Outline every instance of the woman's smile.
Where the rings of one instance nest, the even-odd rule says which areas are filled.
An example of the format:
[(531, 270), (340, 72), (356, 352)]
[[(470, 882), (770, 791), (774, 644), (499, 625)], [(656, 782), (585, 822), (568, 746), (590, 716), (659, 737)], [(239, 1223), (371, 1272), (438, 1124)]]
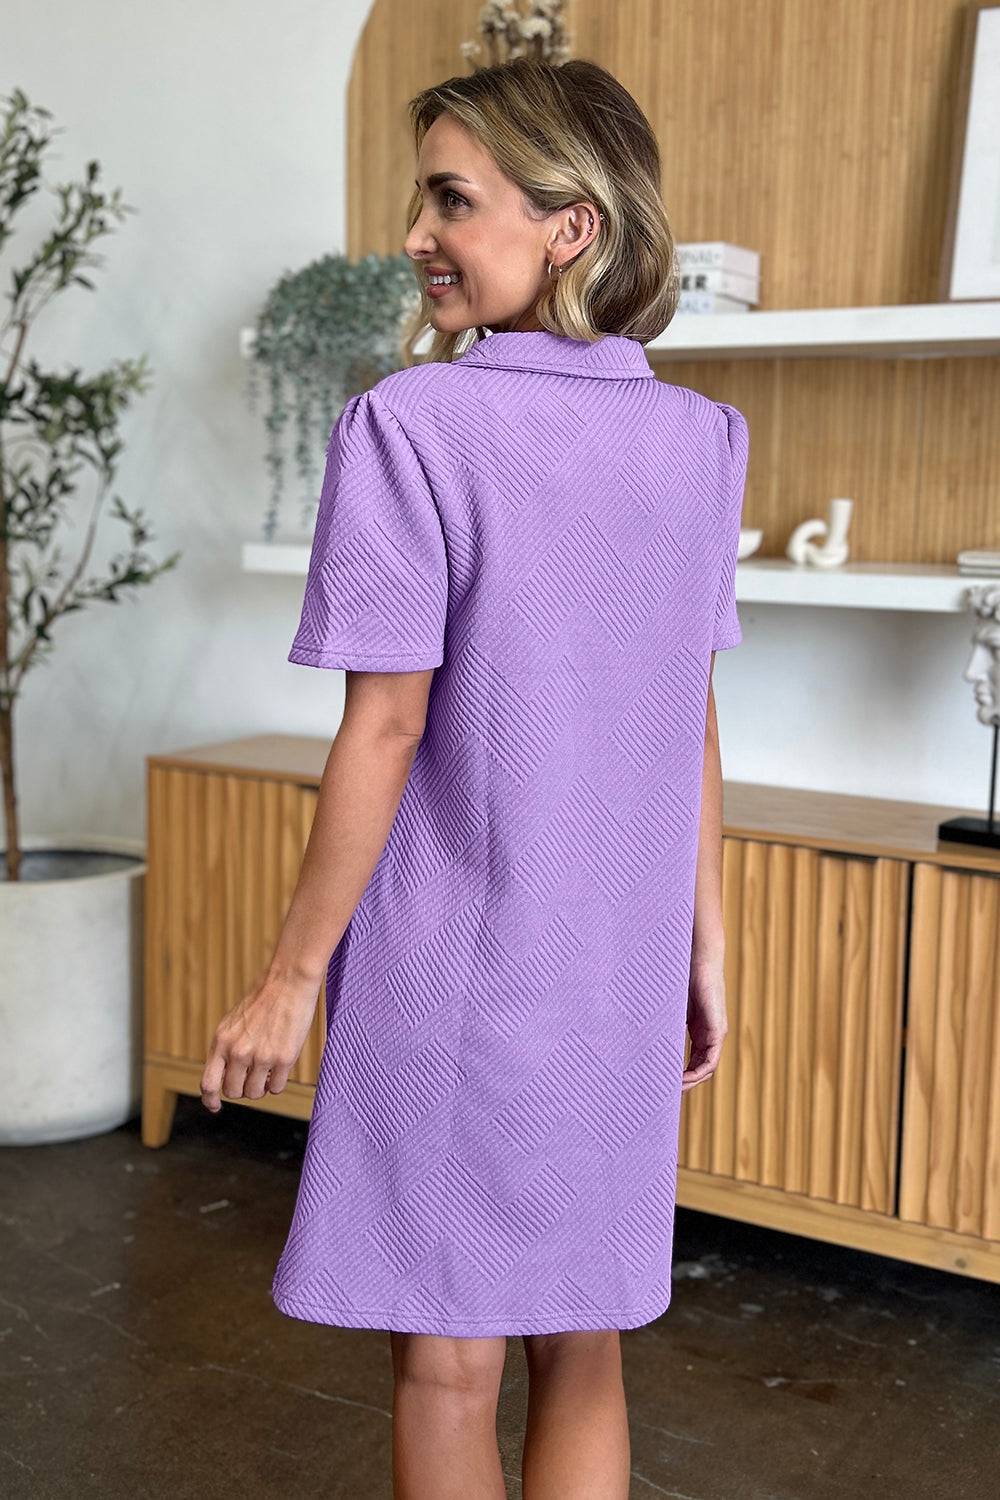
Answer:
[(457, 285), (461, 284), (461, 275), (457, 272), (449, 272), (438, 277), (433, 273), (428, 273), (427, 292), (431, 298), (437, 299), (449, 292)]

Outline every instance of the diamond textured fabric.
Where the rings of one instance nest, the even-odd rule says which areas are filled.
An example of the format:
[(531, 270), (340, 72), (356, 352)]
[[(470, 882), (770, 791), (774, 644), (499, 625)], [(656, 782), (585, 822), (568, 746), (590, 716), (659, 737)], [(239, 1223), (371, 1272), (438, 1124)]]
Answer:
[(331, 433), (301, 616), (288, 660), (328, 669), (406, 671), (433, 668), (426, 723), (385, 847), (326, 972), (326, 1037), (292, 1221), (271, 1285), (275, 1305), (289, 1316), (326, 1324), (474, 1337), (638, 1326), (659, 1316), (670, 1302), (676, 1168), (710, 654), (741, 642), (734, 574), (749, 448), (746, 420), (736, 408), (656, 378), (638, 341), (610, 334), (593, 343), (539, 331), (489, 333), (456, 359), (397, 370), (345, 405)]

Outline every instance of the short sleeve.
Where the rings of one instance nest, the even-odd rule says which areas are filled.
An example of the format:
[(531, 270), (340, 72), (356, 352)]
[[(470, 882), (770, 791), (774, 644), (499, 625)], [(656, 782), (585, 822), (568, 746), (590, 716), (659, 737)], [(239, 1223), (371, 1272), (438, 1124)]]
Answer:
[(716, 605), (712, 643), (712, 651), (733, 648), (742, 641), (742, 633), (736, 605), (736, 566), (749, 452), (749, 437), (747, 423), (742, 413), (732, 406), (718, 402), (726, 423), (726, 501), (722, 514), (722, 567)]
[(372, 390), (352, 397), (343, 408), (330, 435), (299, 625), (287, 660), (315, 667), (368, 671), (417, 671), (442, 664), (447, 597), (446, 551), (440, 516), (425, 472), (408, 436), (383, 400)]

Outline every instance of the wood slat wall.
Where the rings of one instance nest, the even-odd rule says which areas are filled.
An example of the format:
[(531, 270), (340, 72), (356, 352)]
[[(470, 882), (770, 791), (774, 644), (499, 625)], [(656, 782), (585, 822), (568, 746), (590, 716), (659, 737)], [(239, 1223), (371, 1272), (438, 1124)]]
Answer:
[[(578, 0), (567, 7), (573, 54), (599, 62), (621, 79), (651, 120), (664, 158), (663, 194), (677, 240), (724, 239), (760, 250), (765, 309), (936, 302), (941, 248), (945, 232), (965, 5), (957, 0), (705, 0), (696, 7), (663, 5), (660, 0)], [(1000, 543), (1000, 424), (993, 419), (1000, 399), (1000, 358), (926, 360), (831, 358), (656, 364), (658, 376), (737, 405), (749, 419), (751, 450), (744, 524), (765, 529), (759, 556), (782, 556), (791, 528), (838, 495), (853, 498), (852, 559), (947, 563), (959, 548)], [(376, 0), (356, 52), (348, 99), (348, 252), (399, 253), (415, 164), (405, 104), (421, 87), (467, 71), (458, 43), (475, 36), (479, 0)]]

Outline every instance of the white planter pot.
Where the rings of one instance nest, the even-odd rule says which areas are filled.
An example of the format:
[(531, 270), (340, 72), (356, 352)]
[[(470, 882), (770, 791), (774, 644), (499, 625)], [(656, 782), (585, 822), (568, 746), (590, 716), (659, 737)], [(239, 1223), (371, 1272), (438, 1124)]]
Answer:
[(142, 1041), (142, 947), (145, 847), (141, 840), (76, 836), (60, 839), (22, 838), (22, 874), (32, 852), (61, 850), (131, 856), (123, 869), (0, 883), (0, 1055), (4, 1059), (5, 1083), (0, 1092), (0, 1145), (36, 1144), (88, 1137), (116, 1128), (140, 1112)]

